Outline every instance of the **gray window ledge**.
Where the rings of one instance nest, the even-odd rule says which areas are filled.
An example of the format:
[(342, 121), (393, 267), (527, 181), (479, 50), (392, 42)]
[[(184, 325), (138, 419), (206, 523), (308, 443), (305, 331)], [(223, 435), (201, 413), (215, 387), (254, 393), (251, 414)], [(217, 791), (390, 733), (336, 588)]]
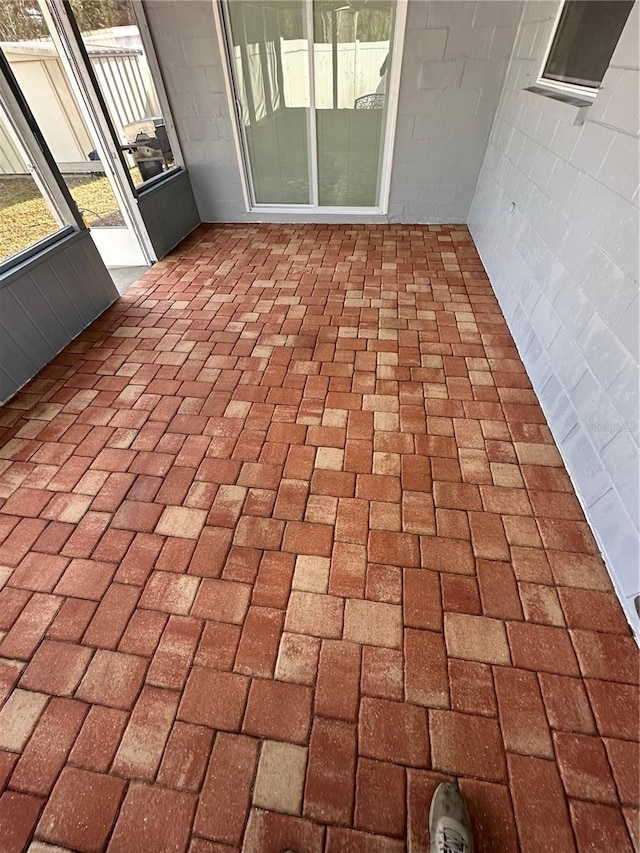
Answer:
[(593, 102), (586, 98), (581, 98), (564, 92), (538, 85), (525, 88), (524, 91), (536, 96), (541, 96), (548, 100), (549, 106), (553, 105), (551, 112), (564, 120), (571, 119), (573, 124), (578, 125), (583, 124), (586, 118), (587, 113)]

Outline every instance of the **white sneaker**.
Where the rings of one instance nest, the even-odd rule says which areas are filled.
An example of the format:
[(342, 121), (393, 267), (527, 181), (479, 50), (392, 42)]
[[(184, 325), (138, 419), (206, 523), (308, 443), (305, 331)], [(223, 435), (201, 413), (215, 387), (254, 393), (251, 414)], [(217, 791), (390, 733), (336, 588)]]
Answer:
[(432, 798), (429, 815), (430, 845), (430, 853), (473, 853), (473, 839), (469, 815), (464, 798), (457, 786), (447, 781), (439, 785)]

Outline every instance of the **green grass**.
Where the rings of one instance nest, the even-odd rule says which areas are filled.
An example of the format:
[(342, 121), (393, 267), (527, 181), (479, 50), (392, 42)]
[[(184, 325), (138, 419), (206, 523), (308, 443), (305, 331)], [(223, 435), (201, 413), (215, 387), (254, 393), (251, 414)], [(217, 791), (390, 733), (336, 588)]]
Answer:
[[(58, 230), (57, 222), (31, 176), (10, 177), (0, 176), (0, 262)], [(123, 226), (124, 223), (107, 177), (91, 176), (69, 177), (65, 180), (87, 226)]]

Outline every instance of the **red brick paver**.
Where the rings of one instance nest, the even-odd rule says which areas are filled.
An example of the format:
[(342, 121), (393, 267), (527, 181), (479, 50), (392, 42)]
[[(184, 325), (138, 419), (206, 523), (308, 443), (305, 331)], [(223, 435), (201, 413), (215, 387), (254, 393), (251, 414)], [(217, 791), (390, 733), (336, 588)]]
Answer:
[(0, 410), (0, 851), (57, 850), (167, 853), (373, 851), (426, 850), (428, 801), (439, 780), (455, 777), (467, 796), (480, 851), (633, 850), (638, 818), (638, 657), (610, 582), (468, 232), (461, 226), (201, 226)]

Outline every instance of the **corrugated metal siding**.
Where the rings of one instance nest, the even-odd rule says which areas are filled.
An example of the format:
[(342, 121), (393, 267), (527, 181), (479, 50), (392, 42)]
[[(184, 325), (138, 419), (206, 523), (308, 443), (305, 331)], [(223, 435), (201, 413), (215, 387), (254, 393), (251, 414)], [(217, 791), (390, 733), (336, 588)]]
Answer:
[(0, 404), (9, 399), (47, 363), (119, 297), (118, 293), (98, 253), (88, 232), (80, 232), (70, 236), (0, 277)]

